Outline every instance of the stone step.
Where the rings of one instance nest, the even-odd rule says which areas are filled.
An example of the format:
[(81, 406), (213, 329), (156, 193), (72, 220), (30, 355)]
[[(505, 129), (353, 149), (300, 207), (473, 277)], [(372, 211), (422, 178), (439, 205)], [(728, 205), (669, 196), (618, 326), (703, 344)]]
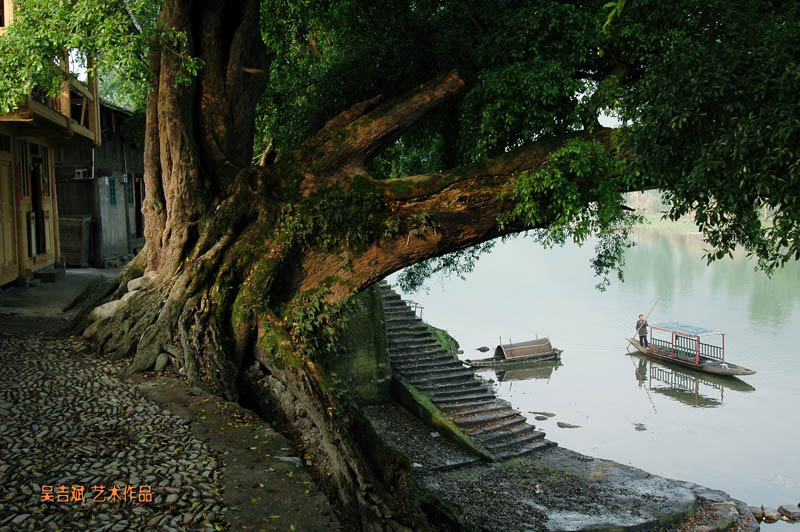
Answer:
[(387, 349), (391, 360), (395, 361), (408, 360), (413, 359), (418, 360), (446, 355), (452, 359), (453, 357), (443, 348), (439, 344), (417, 344), (405, 346), (391, 346)]
[(419, 319), (409, 314), (408, 316), (390, 316), (390, 320), (401, 319), (412, 319), (417, 320), (415, 323), (401, 327), (392, 328), (391, 330), (387, 329), (386, 334), (392, 336), (405, 334), (414, 332), (415, 333), (423, 332), (432, 336), (431, 331), (423, 322), (419, 321)]
[(436, 340), (429, 336), (429, 337), (410, 338), (400, 339), (389, 339), (386, 345), (395, 348), (424, 348), (437, 347), (443, 350), (445, 349)]
[(444, 405), (477, 401), (484, 400), (490, 401), (496, 398), (490, 391), (486, 391), (475, 393), (467, 391), (461, 392), (447, 392), (439, 394), (428, 394), (433, 402), (438, 405)]
[(411, 313), (416, 314), (416, 311), (412, 309), (409, 305), (399, 300), (395, 301), (384, 301), (383, 306), (384, 312), (395, 313)]
[(453, 364), (458, 364), (458, 367), (463, 367), (463, 363), (448, 355), (444, 355), (436, 358), (422, 358), (418, 360), (392, 361), (392, 367), (402, 371), (407, 370), (420, 369), (420, 370), (441, 368), (448, 367), (457, 367)]
[(426, 394), (437, 391), (441, 393), (447, 392), (464, 391), (475, 391), (486, 390), (485, 386), (482, 382), (471, 380), (473, 381), (468, 381), (445, 384), (440, 383), (416, 385), (416, 387), (425, 392)]
[(389, 341), (401, 342), (411, 340), (434, 339), (432, 334), (426, 329), (417, 330), (409, 329), (405, 329), (401, 331), (394, 331), (386, 336)]
[(424, 328), (424, 324), (421, 318), (411, 313), (401, 313), (396, 313), (390, 314), (388, 315), (384, 314), (384, 321), (388, 328), (389, 324), (394, 324), (398, 322), (411, 322)]
[[(415, 385), (430, 384), (441, 382), (460, 382), (473, 380), (472, 372), (454, 370), (449, 373), (442, 373), (430, 375), (411, 375), (409, 376), (401, 375), (405, 381)], [(435, 396), (437, 392), (433, 392), (428, 395)]]
[(384, 300), (390, 300), (395, 299), (399, 300), (403, 298), (401, 298), (400, 294), (391, 289), (391, 288), (387, 286), (385, 287), (380, 287), (382, 293), (381, 295)]
[(416, 318), (417, 316), (415, 312), (407, 307), (403, 306), (394, 308), (390, 307), (384, 307), (384, 319), (388, 319), (405, 318), (405, 317), (412, 318)]
[(437, 346), (444, 349), (439, 342), (429, 335), (427, 336), (409, 336), (398, 338), (388, 338), (387, 345), (396, 348), (410, 347), (413, 348)]
[(496, 411), (477, 414), (467, 416), (451, 417), (452, 420), (460, 426), (469, 427), (486, 424), (519, 415), (521, 412), (511, 409), (505, 409)]
[[(465, 416), (501, 410), (509, 409), (511, 408), (510, 404), (502, 400), (498, 400), (487, 403), (483, 402), (469, 403), (462, 406), (456, 405), (449, 407), (446, 411), (450, 417)], [(483, 387), (483, 383), (475, 381), (480, 383)]]
[(440, 347), (438, 348), (419, 348), (390, 350), (390, 359), (393, 364), (418, 363), (437, 361), (448, 361), (457, 360), (450, 354)]
[(504, 428), (507, 428), (519, 424), (524, 424), (526, 421), (524, 417), (518, 415), (516, 416), (508, 417), (482, 425), (466, 429), (464, 432), (471, 436), (475, 437)]
[(405, 376), (411, 377), (422, 376), (427, 376), (432, 377), (447, 374), (454, 374), (466, 369), (465, 368), (460, 361), (453, 360), (451, 363), (441, 365), (441, 366), (429, 368), (412, 367), (407, 367), (401, 370), (401, 373)]
[(417, 326), (423, 327), (421, 319), (412, 317), (385, 317), (384, 321), (387, 334), (388, 335), (400, 330), (407, 330), (412, 327)]
[(392, 345), (405, 345), (417, 343), (418, 344), (435, 344), (440, 345), (433, 335), (427, 332), (417, 331), (412, 332), (407, 332), (403, 334), (387, 334), (387, 344)]
[(389, 340), (386, 344), (387, 349), (390, 349), (396, 351), (406, 349), (420, 350), (421, 349), (429, 349), (438, 348), (445, 352), (445, 348), (438, 342), (432, 338), (425, 338), (421, 337), (417, 338), (412, 338), (410, 337), (402, 340)]
[[(421, 358), (417, 360), (412, 359), (408, 359), (401, 361), (392, 360), (392, 370), (396, 372), (402, 372), (406, 370), (412, 371), (416, 369), (428, 369), (440, 367), (444, 365), (444, 367), (448, 367), (447, 364), (453, 360), (452, 358), (442, 357), (437, 359), (427, 358)], [(449, 366), (453, 368), (457, 366)]]
[(494, 404), (498, 399), (492, 395), (491, 397), (481, 399), (461, 402), (455, 402), (440, 405), (440, 409), (447, 413), (456, 412), (465, 409), (476, 409), (488, 405)]
[(406, 367), (413, 370), (412, 366), (418, 366), (424, 364), (428, 364), (441, 365), (455, 360), (452, 356), (442, 351), (438, 352), (422, 353), (407, 352), (403, 351), (402, 354), (394, 354), (390, 355), (390, 360), (393, 368)]
[(530, 432), (540, 432), (543, 438), (544, 433), (535, 429), (535, 426), (526, 423), (511, 426), (511, 427), (484, 434), (479, 439), (481, 443), (489, 445), (497, 442), (515, 438), (519, 436), (524, 435)]
[(539, 450), (545, 449), (551, 447), (556, 446), (555, 442), (545, 439), (530, 442), (523, 446), (515, 448), (513, 448), (495, 455), (495, 460), (502, 461), (519, 456), (520, 456)]
[(481, 442), (484, 446), (494, 454), (515, 448), (518, 448), (528, 443), (544, 439), (545, 433), (534, 430), (521, 433), (521, 434), (515, 437), (495, 440), (490, 443)]

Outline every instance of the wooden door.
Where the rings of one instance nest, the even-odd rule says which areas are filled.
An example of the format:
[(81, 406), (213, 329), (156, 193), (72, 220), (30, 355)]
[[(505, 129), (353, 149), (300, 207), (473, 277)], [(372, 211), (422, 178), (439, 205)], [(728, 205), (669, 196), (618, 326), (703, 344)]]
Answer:
[(0, 285), (13, 281), (18, 277), (19, 266), (17, 256), (18, 245), (17, 240), (15, 200), (16, 195), (12, 170), (12, 164), (10, 160), (0, 159)]

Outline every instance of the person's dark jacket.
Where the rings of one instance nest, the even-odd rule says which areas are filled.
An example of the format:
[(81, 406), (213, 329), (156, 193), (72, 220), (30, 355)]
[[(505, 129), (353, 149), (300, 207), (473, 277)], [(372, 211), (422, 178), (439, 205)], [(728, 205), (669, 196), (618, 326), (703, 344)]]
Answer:
[(636, 325), (636, 329), (638, 329), (638, 335), (641, 336), (647, 336), (648, 332), (647, 330), (648, 324), (646, 320), (637, 320)]

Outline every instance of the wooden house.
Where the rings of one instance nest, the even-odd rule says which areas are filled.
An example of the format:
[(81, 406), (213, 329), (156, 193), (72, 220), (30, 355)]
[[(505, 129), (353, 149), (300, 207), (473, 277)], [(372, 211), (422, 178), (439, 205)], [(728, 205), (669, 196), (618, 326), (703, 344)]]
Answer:
[[(10, 112), (0, 116), (0, 286), (20, 278), (24, 278), (61, 260), (59, 235), (57, 191), (55, 179), (55, 150), (91, 150), (101, 144), (97, 79), (87, 78), (83, 82), (70, 73), (67, 53), (60, 66), (66, 72), (60, 96), (49, 99), (34, 89)], [(0, 39), (13, 21), (14, 9), (11, 0), (0, 0)]]
[(106, 267), (126, 263), (144, 244), (144, 223), (141, 209), (144, 196), (143, 175), (143, 150), (125, 136), (123, 125), (132, 115), (128, 111), (101, 101), (100, 108), (101, 143), (98, 147), (82, 150), (73, 150), (66, 147), (55, 151), (55, 172), (58, 194), (58, 208), (60, 216), (60, 234), (63, 258), (68, 265)]

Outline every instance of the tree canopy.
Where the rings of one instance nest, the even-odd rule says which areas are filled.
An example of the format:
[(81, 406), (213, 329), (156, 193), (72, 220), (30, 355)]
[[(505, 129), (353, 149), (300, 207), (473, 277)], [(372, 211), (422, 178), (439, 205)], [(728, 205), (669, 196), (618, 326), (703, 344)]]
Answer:
[[(739, 245), (757, 255), (766, 271), (799, 256), (798, 139), (800, 132), (800, 22), (799, 7), (767, 1), (727, 1), (663, 3), (645, 0), (604, 3), (593, 1), (438, 1), (400, 2), (356, 0), (279, 2), (261, 1), (261, 33), (272, 56), (268, 84), (257, 109), (256, 153), (269, 151), (273, 157), (288, 153), (336, 113), (379, 94), (390, 99), (441, 73), (455, 69), (465, 81), (465, 89), (394, 140), (368, 162), (370, 176), (392, 178), (474, 163), (545, 137), (595, 130), (599, 112), (613, 113), (623, 121), (617, 143), (624, 162), (609, 187), (617, 191), (659, 187), (670, 204), (670, 218), (692, 213), (711, 247), (708, 259), (719, 258)], [(189, 54), (183, 33), (157, 24), (158, 2), (124, 2), (19, 0), (14, 25), (0, 42), (0, 108), (6, 111), (34, 86), (57, 92), (60, 72), (53, 66), (64, 50), (78, 49), (96, 59), (92, 67), (109, 78), (117, 95), (123, 87), (142, 105), (149, 85), (148, 52), (156, 44), (182, 62), (187, 79), (203, 66)], [(619, 211), (590, 212), (580, 205), (581, 192), (574, 190), (574, 208), (563, 207), (562, 229), (582, 240), (588, 226), (573, 231), (581, 218), (594, 217), (593, 234), (625, 223)], [(621, 248), (612, 246), (615, 252), (598, 260), (615, 267)], [(572, 153), (591, 152), (593, 146), (572, 144)], [(465, 264), (450, 257), (433, 268)], [(546, 242), (563, 240), (562, 236), (538, 236)], [(767, 221), (758, 215), (766, 210), (772, 215)]]

